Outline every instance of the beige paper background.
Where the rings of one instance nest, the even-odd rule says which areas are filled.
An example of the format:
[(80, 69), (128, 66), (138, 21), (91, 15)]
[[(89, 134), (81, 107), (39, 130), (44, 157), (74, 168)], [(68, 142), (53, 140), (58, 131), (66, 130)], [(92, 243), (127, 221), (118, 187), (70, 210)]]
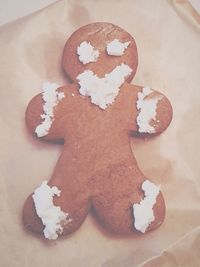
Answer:
[[(200, 258), (200, 166), (199, 162), (200, 152), (200, 127), (199, 123), (200, 109), (200, 77), (199, 73), (200, 65), (200, 15), (185, 1), (136, 0), (116, 1), (112, 0), (104, 1), (90, 0), (78, 1), (62, 0), (34, 14), (0, 28), (0, 133), (2, 142), (0, 152), (0, 263), (2, 267), (28, 266), (32, 267), (57, 266), (105, 267), (164, 266), (199, 266)], [(161, 91), (169, 97), (174, 109), (174, 117), (172, 123), (165, 133), (153, 139), (139, 140), (132, 140), (133, 149), (139, 164), (146, 176), (151, 178), (156, 184), (161, 184), (167, 206), (167, 217), (162, 227), (152, 233), (138, 237), (118, 237), (104, 232), (96, 223), (92, 216), (88, 217), (82, 226), (75, 234), (53, 242), (48, 242), (25, 231), (22, 226), (21, 215), (23, 204), (26, 198), (42, 180), (49, 178), (57, 161), (62, 146), (43, 143), (30, 136), (25, 126), (24, 113), (27, 105), (31, 98), (39, 93), (43, 81), (54, 81), (64, 85), (67, 81), (60, 65), (63, 47), (66, 40), (72, 32), (80, 26), (94, 21), (106, 21), (120, 25), (134, 36), (137, 42), (139, 57), (139, 65), (134, 84), (147, 85)]]

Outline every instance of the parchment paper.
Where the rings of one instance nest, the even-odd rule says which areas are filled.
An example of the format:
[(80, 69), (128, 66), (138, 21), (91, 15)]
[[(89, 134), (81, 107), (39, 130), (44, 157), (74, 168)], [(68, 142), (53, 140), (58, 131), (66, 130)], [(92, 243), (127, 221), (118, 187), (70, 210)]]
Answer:
[[(187, 1), (133, 0), (118, 0), (98, 1), (93, 0), (75, 1), (65, 0), (56, 3), (34, 14), (0, 28), (0, 134), (1, 138), (0, 163), (0, 267), (7, 267), (27, 266), (31, 267), (58, 266), (105, 267), (164, 266), (200, 266), (200, 166), (199, 162), (200, 154), (200, 125), (199, 121), (200, 111), (200, 17)], [(58, 145), (43, 143), (32, 137), (25, 127), (24, 116), (26, 107), (31, 98), (40, 92), (41, 86), (44, 81), (55, 81), (61, 85), (68, 83), (60, 65), (64, 43), (71, 33), (80, 26), (94, 21), (103, 21), (110, 22), (120, 25), (134, 36), (138, 47), (139, 65), (137, 73), (133, 83), (141, 85), (147, 85), (162, 92), (167, 95), (173, 105), (174, 115), (172, 123), (165, 133), (155, 138), (140, 140), (132, 140), (133, 149), (139, 164), (145, 175), (161, 186), (167, 204), (167, 216), (165, 222), (158, 230), (139, 237), (124, 237), (108, 234), (97, 224), (90, 214), (80, 229), (71, 236), (52, 242), (48, 242), (24, 230), (21, 220), (22, 208), (26, 197), (45, 179), (49, 179), (52, 173), (62, 147)]]

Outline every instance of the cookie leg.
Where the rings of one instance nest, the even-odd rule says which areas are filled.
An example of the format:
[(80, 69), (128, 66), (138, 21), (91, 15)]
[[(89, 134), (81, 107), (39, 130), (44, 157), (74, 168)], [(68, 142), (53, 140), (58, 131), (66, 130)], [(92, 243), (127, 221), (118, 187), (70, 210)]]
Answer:
[[(67, 219), (67, 223), (64, 225), (62, 234), (65, 235), (72, 233), (78, 229), (82, 224), (86, 217), (88, 213), (89, 207), (89, 201), (87, 200), (82, 200), (76, 201), (78, 200), (71, 201), (73, 200), (67, 200), (67, 204), (65, 203), (63, 199), (65, 198), (64, 195), (70, 196), (71, 195), (70, 191), (66, 190), (62, 190), (62, 193), (60, 197), (54, 197), (54, 205), (60, 207), (62, 212), (68, 214)], [(41, 219), (37, 214), (34, 202), (32, 197), (33, 195), (32, 193), (27, 199), (24, 205), (23, 212), (23, 222), (25, 227), (29, 230), (34, 233), (42, 234), (44, 231), (45, 227)]]
[[(90, 206), (89, 195), (89, 191), (86, 185), (87, 184), (85, 180), (88, 177), (84, 176), (84, 169), (81, 169), (77, 161), (73, 161), (70, 151), (64, 152), (61, 156), (56, 166), (55, 171), (50, 181), (48, 183), (50, 189), (55, 186), (61, 191), (59, 195), (53, 197), (53, 203), (55, 207), (60, 207), (61, 211), (68, 215), (67, 218), (67, 223), (63, 224), (63, 235), (72, 233), (73, 232), (80, 227), (87, 215)], [(23, 214), (23, 221), (26, 228), (33, 232), (41, 233), (44, 231), (45, 227), (42, 222), (41, 218), (39, 218), (32, 195), (27, 198), (27, 199), (24, 205)], [(39, 198), (41, 202), (36, 204), (40, 207), (44, 206), (47, 199), (44, 191), (44, 195), (40, 194)]]
[[(136, 231), (135, 224), (135, 219), (133, 213), (133, 204), (138, 203), (144, 198), (144, 193), (141, 188), (143, 183), (146, 179), (135, 164), (119, 164), (110, 166), (104, 171), (98, 172), (96, 179), (98, 186), (94, 192), (92, 200), (92, 204), (95, 214), (97, 218), (104, 227), (110, 231), (120, 234), (125, 234), (132, 233)], [(147, 231), (157, 228), (163, 221), (165, 216), (165, 207), (164, 200), (160, 192), (156, 199), (156, 203), (153, 207), (154, 216), (154, 220), (149, 226), (146, 230)]]

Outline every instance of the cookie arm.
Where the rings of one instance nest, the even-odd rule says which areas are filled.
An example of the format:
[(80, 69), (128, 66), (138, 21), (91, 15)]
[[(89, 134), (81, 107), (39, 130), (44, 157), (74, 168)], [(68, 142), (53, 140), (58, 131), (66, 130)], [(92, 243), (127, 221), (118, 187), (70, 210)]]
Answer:
[(161, 93), (157, 91), (155, 91), (152, 93), (156, 96), (155, 97), (159, 96), (161, 97), (158, 101), (156, 111), (156, 116), (154, 121), (153, 119), (153, 125), (155, 130), (155, 134), (159, 134), (163, 132), (170, 124), (172, 119), (173, 114), (173, 110), (171, 104), (169, 100), (166, 96)]
[(39, 94), (32, 99), (28, 105), (25, 116), (26, 123), (29, 130), (34, 136), (46, 141), (54, 141), (59, 140), (64, 138), (65, 132), (69, 122), (69, 116), (65, 116), (72, 110), (75, 105), (74, 97), (77, 92), (74, 86), (64, 86), (66, 87), (61, 87), (57, 89), (57, 95), (52, 97), (51, 93), (47, 97), (46, 102), (42, 94)]
[(41, 120), (41, 115), (43, 112), (43, 105), (42, 94), (39, 94), (35, 96), (29, 103), (26, 110), (25, 117), (26, 123), (28, 128), (32, 134), (36, 135), (35, 130), (37, 126), (41, 123), (42, 119)]
[(131, 129), (135, 134), (140, 135), (154, 135), (162, 133), (169, 125), (172, 119), (173, 112), (171, 104), (167, 97), (161, 93), (152, 89), (145, 87), (138, 86), (134, 86), (133, 91), (134, 89), (132, 100), (134, 103), (134, 107), (132, 108)]

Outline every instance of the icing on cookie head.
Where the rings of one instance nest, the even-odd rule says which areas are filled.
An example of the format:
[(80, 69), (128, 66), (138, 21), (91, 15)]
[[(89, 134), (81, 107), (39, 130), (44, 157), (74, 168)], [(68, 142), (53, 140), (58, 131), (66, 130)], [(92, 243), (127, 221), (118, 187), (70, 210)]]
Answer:
[(65, 71), (69, 78), (73, 81), (78, 82), (77, 76), (87, 70), (91, 71), (100, 78), (106, 77), (104, 76), (110, 73), (117, 67), (123, 64), (127, 65), (132, 71), (125, 77), (125, 81), (131, 81), (134, 76), (136, 72), (138, 61), (137, 54), (137, 50), (134, 38), (127, 32), (121, 28), (117, 26), (110, 23), (94, 23), (82, 27), (73, 33), (67, 41), (64, 50), (63, 55), (63, 59), (62, 63)]
[(98, 106), (102, 109), (106, 109), (111, 104), (113, 104), (119, 92), (120, 88), (124, 83), (126, 81), (130, 81), (136, 72), (137, 64), (137, 51), (135, 42), (132, 36), (119, 27), (109, 23), (94, 23), (81, 28), (71, 35), (65, 46), (63, 58), (63, 65), (66, 72), (72, 80), (79, 83), (79, 93), (85, 96), (89, 96), (92, 103)]

